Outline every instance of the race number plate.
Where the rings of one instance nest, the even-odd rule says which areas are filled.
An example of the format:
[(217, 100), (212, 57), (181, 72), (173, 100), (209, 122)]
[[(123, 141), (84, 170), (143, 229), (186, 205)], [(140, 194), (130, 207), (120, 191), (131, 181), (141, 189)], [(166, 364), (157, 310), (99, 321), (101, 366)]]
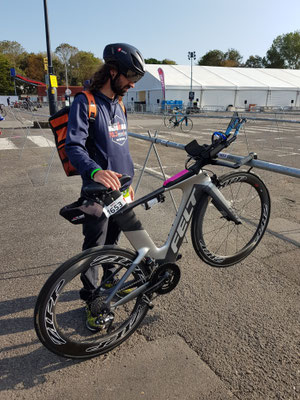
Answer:
[(104, 207), (103, 210), (103, 211), (107, 218), (108, 218), (117, 212), (127, 204), (125, 199), (124, 198), (122, 194), (120, 197), (115, 200), (109, 205)]

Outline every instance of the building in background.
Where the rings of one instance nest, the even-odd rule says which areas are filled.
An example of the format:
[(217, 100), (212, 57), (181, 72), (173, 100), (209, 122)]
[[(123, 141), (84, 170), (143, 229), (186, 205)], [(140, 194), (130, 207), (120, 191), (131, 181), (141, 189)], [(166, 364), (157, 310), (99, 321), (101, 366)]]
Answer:
[[(225, 110), (229, 108), (240, 108), (244, 109), (259, 108), (263, 109), (283, 107), (290, 108), (300, 108), (300, 70), (282, 69), (265, 69), (195, 66), (194, 65), (192, 85), (195, 100), (199, 108), (203, 110)], [(124, 97), (124, 102), (129, 110), (155, 112), (163, 110), (163, 92), (158, 71), (159, 67), (164, 71), (165, 87), (165, 100), (169, 109), (178, 106), (187, 107), (189, 104), (189, 94), (191, 85), (190, 66), (186, 65), (158, 65), (146, 64), (146, 75), (136, 84), (134, 89), (130, 89)]]
[[(58, 86), (57, 89), (57, 98), (58, 102), (65, 102), (67, 95), (70, 99), (72, 103), (73, 100), (75, 95), (83, 90), (84, 90), (83, 86), (67, 86)], [(40, 102), (46, 102), (48, 101), (47, 94), (47, 90), (46, 85), (44, 86), (38, 86), (37, 88), (37, 92), (38, 98)]]

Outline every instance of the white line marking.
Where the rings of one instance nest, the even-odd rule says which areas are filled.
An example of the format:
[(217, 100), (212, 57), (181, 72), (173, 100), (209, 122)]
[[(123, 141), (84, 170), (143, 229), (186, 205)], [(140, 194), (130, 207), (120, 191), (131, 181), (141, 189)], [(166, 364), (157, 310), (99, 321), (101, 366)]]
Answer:
[(189, 132), (188, 133), (184, 133), (171, 131), (162, 131), (160, 132), (166, 133), (172, 136), (187, 137), (187, 135)]
[(143, 126), (139, 125), (133, 125), (129, 126), (128, 130), (129, 128), (129, 132), (131, 129), (145, 129)]
[[(156, 175), (160, 175), (158, 176), (163, 177), (163, 175), (155, 170), (154, 168), (145, 167), (145, 170), (150, 172)], [(134, 167), (137, 169), (143, 170), (141, 169), (144, 167), (136, 163), (134, 163)], [(170, 176), (165, 174), (165, 176), (168, 180), (171, 176)]]
[(14, 142), (12, 142), (7, 138), (0, 138), (0, 150), (6, 150), (17, 149), (19, 148), (12, 143)]
[(170, 130), (162, 130), (157, 133), (163, 133), (171, 135), (179, 136), (183, 137), (187, 137), (188, 135), (192, 135), (196, 134), (200, 136), (205, 135), (209, 135), (209, 137), (212, 133), (211, 129), (210, 132), (211, 133), (202, 132), (202, 130), (200, 131), (194, 131), (192, 130), (188, 132), (184, 133), (174, 131)]
[(55, 147), (55, 144), (53, 142), (46, 138), (42, 136), (28, 136), (27, 138), (37, 145), (37, 146), (42, 147)]
[(296, 153), (293, 152), (284, 154), (279, 155), (278, 153), (278, 157), (282, 157), (296, 155), (300, 155), (300, 153)]

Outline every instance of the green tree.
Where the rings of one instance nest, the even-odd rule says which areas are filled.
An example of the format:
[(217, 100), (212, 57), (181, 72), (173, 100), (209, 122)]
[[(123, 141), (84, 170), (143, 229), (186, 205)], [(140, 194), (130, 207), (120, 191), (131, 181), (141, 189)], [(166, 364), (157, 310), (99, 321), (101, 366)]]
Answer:
[(7, 56), (13, 67), (17, 68), (17, 64), (18, 58), (21, 54), (25, 52), (24, 48), (18, 42), (14, 41), (13, 41), (3, 40), (5, 41), (0, 41), (0, 53), (1, 53)]
[(242, 57), (238, 51), (234, 49), (231, 48), (226, 52), (225, 53), (217, 49), (209, 51), (198, 60), (198, 65), (213, 66), (214, 66), (237, 67), (241, 65)]
[(278, 50), (274, 44), (274, 41), (270, 49), (267, 51), (266, 56), (264, 59), (264, 64), (266, 68), (278, 68), (282, 69), (285, 68), (285, 61), (283, 57)]
[(13, 83), (10, 77), (10, 69), (12, 65), (6, 56), (0, 53), (0, 94), (4, 95), (8, 95), (13, 93), (14, 89)]
[(172, 65), (176, 65), (176, 62), (172, 60), (168, 59), (163, 59), (161, 63), (162, 64)]
[[(43, 58), (46, 57), (46, 53), (37, 53), (39, 54), (32, 53), (28, 53), (24, 52), (18, 56), (17, 63), (16, 72), (25, 77), (42, 82), (45, 82), (45, 74), (44, 67)], [(22, 93), (31, 94), (36, 92), (36, 87), (30, 84), (16, 80), (17, 94)]]
[(273, 42), (270, 48), (267, 52), (265, 60), (265, 66), (268, 68), (281, 68), (300, 69), (300, 31), (297, 31), (285, 34), (276, 37)]
[(252, 54), (246, 61), (244, 65), (244, 67), (249, 68), (264, 68), (264, 59), (261, 57), (257, 55), (253, 56)]
[(95, 57), (92, 52), (78, 51), (79, 52), (70, 58), (70, 77), (71, 75), (70, 84), (76, 86), (83, 85), (84, 81), (90, 78), (96, 71), (100, 66), (102, 62), (99, 58)]
[(160, 64), (162, 63), (158, 60), (154, 58), (149, 58), (144, 60), (145, 62), (145, 64)]
[(56, 55), (54, 52), (52, 59), (53, 69), (54, 73), (57, 77), (58, 85), (65, 85), (66, 83), (65, 66)]
[(77, 48), (66, 43), (62, 43), (55, 49), (55, 53), (64, 66), (65, 74), (65, 83), (68, 87), (68, 76), (70, 72), (70, 58), (75, 55), (79, 52), (78, 48)]
[(228, 51), (224, 53), (224, 55), (223, 66), (230, 67), (236, 67), (241, 66), (242, 58), (243, 58), (239, 52), (235, 49), (231, 48), (232, 49), (228, 49)]
[(33, 79), (39, 81), (44, 82), (44, 78), (45, 74), (44, 67), (43, 58), (46, 56), (41, 53), (37, 54), (31, 53), (26, 57), (26, 67), (24, 70), (25, 76), (31, 79)]
[(198, 65), (211, 66), (222, 66), (224, 62), (225, 57), (223, 52), (215, 49), (208, 52), (204, 55), (198, 60)]
[(16, 70), (16, 72), (20, 74), (21, 75), (25, 75), (25, 71), (28, 65), (28, 58), (29, 54), (25, 52), (22, 53), (22, 54), (18, 56)]
[(154, 58), (147, 58), (149, 59), (145, 59), (145, 64), (163, 64), (172, 65), (176, 65), (176, 62), (172, 60), (168, 59), (158, 60)]

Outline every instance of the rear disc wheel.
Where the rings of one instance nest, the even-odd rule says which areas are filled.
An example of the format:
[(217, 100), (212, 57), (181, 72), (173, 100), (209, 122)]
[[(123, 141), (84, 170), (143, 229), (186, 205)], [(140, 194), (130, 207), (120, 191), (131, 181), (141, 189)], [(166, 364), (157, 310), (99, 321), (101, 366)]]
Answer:
[[(90, 358), (108, 352), (123, 342), (136, 330), (148, 311), (148, 307), (141, 295), (114, 309), (108, 316), (109, 324), (103, 325), (101, 330), (93, 333), (86, 328), (86, 303), (79, 297), (79, 292), (83, 285), (80, 278), (81, 273), (85, 272), (90, 267), (99, 266), (99, 282), (101, 282), (103, 270), (102, 264), (113, 267), (116, 272), (114, 278), (115, 283), (106, 286), (99, 284), (100, 303), (106, 299), (117, 282), (124, 274), (132, 263), (136, 256), (133, 252), (109, 246), (103, 248), (88, 250), (71, 259), (60, 266), (49, 278), (42, 289), (38, 297), (35, 309), (34, 316), (36, 333), (43, 344), (51, 351), (61, 356), (72, 358)], [(111, 303), (112, 305), (131, 291), (145, 283), (147, 278), (146, 267), (141, 263), (127, 279)]]

